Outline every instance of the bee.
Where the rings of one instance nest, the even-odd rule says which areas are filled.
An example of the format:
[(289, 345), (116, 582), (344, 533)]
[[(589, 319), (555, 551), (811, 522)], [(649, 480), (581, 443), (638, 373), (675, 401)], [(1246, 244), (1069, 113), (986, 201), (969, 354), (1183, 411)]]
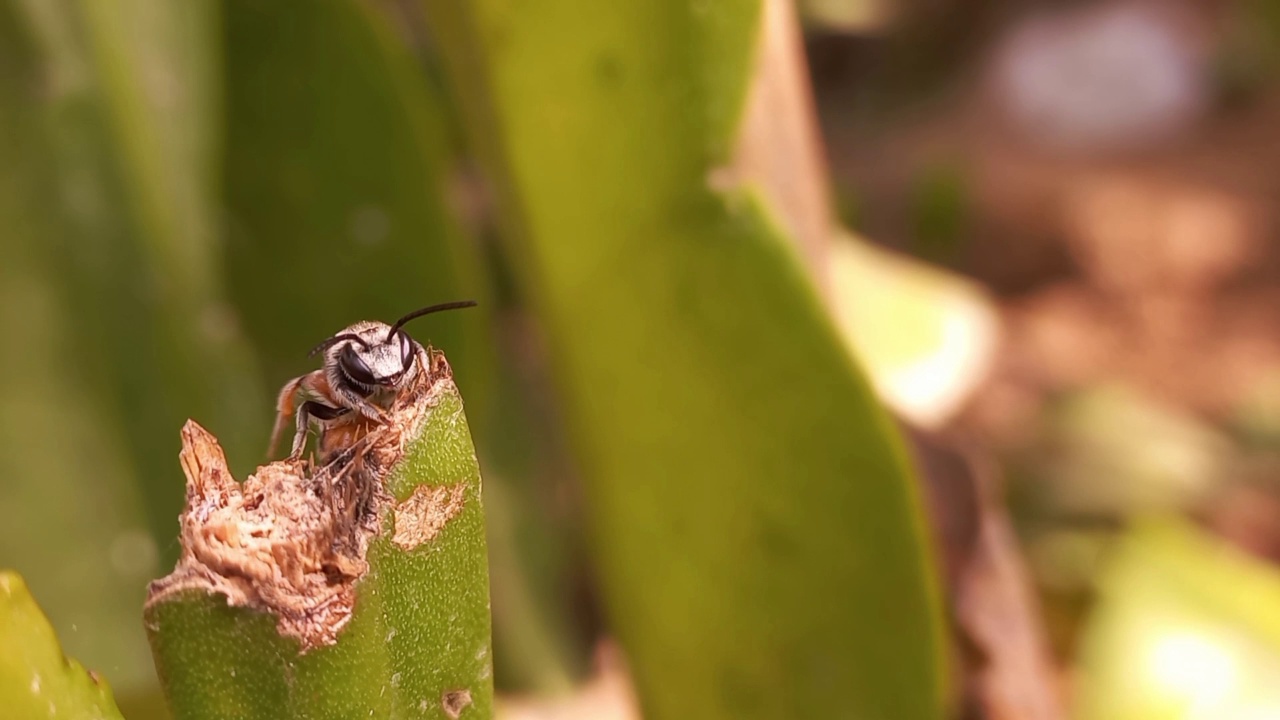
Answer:
[(426, 349), (401, 329), (407, 322), (422, 316), (441, 311), (476, 306), (476, 301), (458, 301), (429, 306), (410, 312), (391, 325), (376, 321), (362, 321), (349, 326), (316, 346), (309, 352), (309, 358), (323, 352), (323, 364), (321, 368), (291, 380), (284, 385), (277, 399), (277, 412), (267, 456), (272, 455), (291, 418), (295, 423), (295, 433), (289, 460), (294, 461), (301, 459), (312, 424), (317, 425), (322, 438), (325, 430), (340, 424), (385, 424), (388, 418), (387, 412), (403, 391), (413, 387), (429, 366)]

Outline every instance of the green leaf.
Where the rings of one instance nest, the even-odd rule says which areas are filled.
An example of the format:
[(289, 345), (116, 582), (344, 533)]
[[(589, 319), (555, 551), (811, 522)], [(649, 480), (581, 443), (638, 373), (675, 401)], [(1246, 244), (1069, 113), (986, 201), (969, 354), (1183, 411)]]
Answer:
[(4, 283), (14, 296), (5, 336), (30, 351), (16, 361), (12, 416), (0, 419), (11, 449), (0, 463), (13, 494), (2, 503), (20, 517), (4, 516), (3, 562), (22, 568), (34, 586), (48, 594), (48, 609), (76, 654), (107, 670), (127, 695), (155, 681), (138, 616), (145, 582), (171, 547), (182, 486), (172, 480), (173, 429), (189, 412), (226, 435), (235, 457), (243, 458), (246, 437), (259, 447), (266, 419), (251, 359), (221, 294), (215, 248), (217, 225), (213, 200), (218, 109), (211, 51), (217, 25), (213, 2), (172, 3), (140, 0), (109, 4), (27, 0), (5, 4), (3, 11), (25, 33), (22, 96), (2, 103), (27, 123), (10, 139), (19, 150), (3, 153), (13, 182), (3, 194), (32, 220), (12, 226), (0, 265), (15, 273), (34, 270), (19, 283)]
[(105, 199), (116, 183), (99, 162), (110, 146), (102, 137), (91, 70), (60, 2), (0, 3), (0, 123), (0, 301), (0, 334), (11, 351), (0, 354), (0, 478), (0, 565), (20, 570), (38, 594), (71, 653), (110, 673), (117, 687), (129, 690), (153, 681), (153, 671), (138, 618), (145, 582), (156, 572), (157, 531), (171, 536), (181, 491), (166, 468), (162, 475), (174, 503), (162, 513), (162, 502), (139, 491), (137, 478), (156, 479), (129, 439), (155, 417), (146, 408), (192, 397), (158, 369), (157, 352), (140, 352), (136, 326), (116, 337), (114, 331), (147, 318), (129, 292), (139, 290), (131, 271), (118, 274), (128, 263), (128, 244), (118, 234), (118, 207)]
[[(356, 0), (317, 0), (304, 6), (232, 0), (224, 4), (227, 96), (227, 158), (223, 182), (228, 212), (228, 276), (235, 300), (275, 386), (317, 366), (305, 351), (349, 323), (366, 319), (389, 320), (431, 302), (468, 298), (480, 300), (480, 308), (434, 316), (410, 325), (410, 333), (448, 351), (490, 474), (490, 489), (521, 510), (491, 515), (495, 621), (507, 682), (565, 689), (571, 661), (557, 631), (569, 623), (563, 570), (550, 569), (544, 558), (564, 528), (538, 516), (530, 454), (518, 446), (531, 444), (508, 378), (498, 379), (490, 319), (497, 313), (477, 242), (461, 230), (446, 119), (450, 111), (413, 53), (402, 23), (394, 24), (373, 4)], [(262, 458), (266, 435), (249, 457)]]
[(454, 82), (503, 204), (520, 277), (550, 341), (568, 419), (587, 485), (593, 544), (609, 616), (628, 654), (647, 718), (876, 717), (921, 720), (941, 715), (940, 622), (915, 490), (897, 436), (847, 353), (786, 241), (753, 188), (718, 189), (747, 87), (760, 3), (550, 0), (535, 4), (479, 0), (470, 3), (426, 2)]
[(1077, 695), (1078, 717), (1087, 720), (1172, 720), (1176, 718), (1265, 718), (1280, 712), (1280, 574), (1271, 564), (1248, 555), (1183, 520), (1161, 515), (1140, 519), (1121, 542), (1101, 580), (1100, 601), (1083, 634)]
[[(337, 594), (308, 595), (291, 606), (296, 616), (266, 611), (263, 598), (282, 596), (280, 577), (246, 586), (254, 558), (252, 541), (227, 540), (225, 547), (236, 549), (236, 563), (193, 565), (194, 543), (232, 525), (215, 524), (221, 510), (189, 505), (184, 526), (184, 556), (174, 574), (154, 585), (146, 616), (158, 671), (177, 720), (193, 718), (339, 718), (368, 717), (489, 718), (492, 694), (488, 582), (480, 474), (461, 400), (451, 378), (439, 379), (418, 405), (426, 419), (409, 432), (408, 446), (383, 477), (354, 476), (356, 490), (381, 481), (386, 496), (374, 495), (375, 514), (364, 569), (352, 580), (333, 581), (332, 556), (315, 554), (335, 547), (329, 534), (316, 544), (302, 530), (332, 498), (316, 500), (316, 489), (341, 482), (330, 475), (316, 485), (286, 461), (259, 469), (256, 478), (287, 477), (297, 495), (282, 494), (272, 479), (252, 508), (300, 508), (291, 502), (313, 503), (295, 513), (270, 511), (263, 515), (235, 514), (237, 533), (269, 533), (271, 528), (292, 528), (288, 533), (270, 536), (268, 557), (301, 560), (302, 566), (281, 559), (274, 569), (279, 576), (313, 574), (320, 594), (338, 586)], [(255, 480), (201, 494), (225, 475), (225, 465), (215, 441), (190, 425), (184, 432), (184, 467), (192, 473), (192, 452), (206, 452), (198, 466), (213, 470), (191, 475), (191, 495), (197, 503), (253, 492)], [(348, 622), (333, 624), (340, 615), (347, 581), (353, 583), (354, 603)], [(215, 585), (189, 582), (192, 567), (200, 578), (216, 577)], [(336, 532), (331, 525), (320, 524), (320, 532)]]
[(878, 248), (856, 236), (845, 236), (833, 245), (829, 260), (830, 278), (838, 326), (862, 363), (883, 402), (919, 427), (936, 428), (951, 420), (989, 372), (998, 339), (999, 321), (993, 301), (978, 285), (921, 262)]
[(0, 571), (0, 649), (0, 703), (7, 718), (47, 718), (51, 720), (104, 720), (120, 717), (106, 683), (100, 678), (88, 672), (78, 663), (63, 656), (53, 629), (29, 593), (20, 575), (8, 571)]
[(155, 0), (112, 3), (22, 2), (24, 15), (42, 52), (39, 69), (50, 88), (39, 109), (51, 143), (50, 157), (59, 212), (66, 219), (54, 241), (58, 285), (78, 323), (77, 350), (88, 359), (82, 371), (109, 414), (108, 427), (124, 440), (145, 504), (152, 535), (161, 540), (162, 553), (170, 552), (174, 513), (182, 505), (181, 487), (173, 481), (170, 460), (175, 449), (170, 430), (193, 415), (223, 435), (237, 461), (243, 461), (266, 433), (268, 400), (258, 384), (254, 360), (221, 287), (220, 228), (216, 198), (220, 126), (216, 44), (217, 4), (212, 0), (176, 4)]
[(448, 204), (450, 158), (440, 102), (392, 25), (368, 3), (351, 0), (318, 0), (300, 8), (285, 4), (232, 0), (225, 4), (227, 99), (227, 159), (224, 183), (229, 214), (228, 271), (236, 302), (243, 312), (246, 330), (262, 350), (268, 374), (278, 384), (315, 367), (305, 351), (350, 323), (373, 318), (389, 322), (411, 310), (436, 302), (471, 298), (482, 301), (480, 308), (434, 316), (408, 328), (420, 339), (447, 348), (474, 415), (484, 414), (493, 355), (485, 322), (490, 310), (478, 251), (461, 232)]

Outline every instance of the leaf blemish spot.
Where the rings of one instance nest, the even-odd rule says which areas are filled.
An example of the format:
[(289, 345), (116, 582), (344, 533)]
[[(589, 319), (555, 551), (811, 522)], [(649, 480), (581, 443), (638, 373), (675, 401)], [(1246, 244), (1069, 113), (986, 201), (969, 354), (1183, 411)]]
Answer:
[(460, 512), (464, 506), (466, 487), (465, 482), (450, 486), (418, 486), (409, 498), (395, 506), (393, 543), (402, 550), (410, 550), (434, 539), (448, 522)]
[(472, 698), (470, 690), (466, 689), (448, 691), (443, 695), (441, 703), (444, 710), (447, 715), (454, 720), (458, 718), (466, 707), (470, 706), (472, 702)]

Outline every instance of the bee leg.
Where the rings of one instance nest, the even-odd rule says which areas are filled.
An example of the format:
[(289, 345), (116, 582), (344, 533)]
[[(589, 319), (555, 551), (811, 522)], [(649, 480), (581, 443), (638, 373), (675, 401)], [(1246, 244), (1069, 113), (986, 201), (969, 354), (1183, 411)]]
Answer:
[(273, 455), (289, 419), (295, 414), (295, 403), (297, 394), (306, 376), (300, 376), (290, 381), (283, 386), (279, 394), (277, 402), (277, 415), (274, 423), (267, 453), (268, 459)]
[(310, 422), (313, 418), (322, 422), (332, 420), (348, 412), (345, 408), (335, 408), (316, 401), (308, 401), (301, 404), (298, 408), (296, 416), (296, 430), (292, 450), (289, 459), (295, 461), (301, 458), (305, 445), (310, 426)]
[(311, 402), (305, 402), (298, 407), (296, 413), (296, 429), (291, 451), (288, 460), (295, 461), (301, 459), (304, 450), (309, 429), (310, 419), (309, 406)]
[(363, 416), (373, 421), (385, 424), (390, 420), (386, 411), (371, 402), (366, 398), (359, 394), (343, 388), (337, 388), (335, 391), (343, 405), (359, 413)]

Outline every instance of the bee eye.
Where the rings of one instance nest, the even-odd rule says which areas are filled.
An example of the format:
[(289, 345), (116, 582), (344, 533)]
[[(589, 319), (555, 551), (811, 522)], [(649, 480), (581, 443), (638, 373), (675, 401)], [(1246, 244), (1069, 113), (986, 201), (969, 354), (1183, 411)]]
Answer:
[(412, 362), (414, 351), (414, 341), (406, 334), (400, 331), (399, 336), (401, 347), (402, 368), (407, 369)]
[(368, 366), (351, 347), (347, 345), (340, 354), (338, 362), (340, 367), (346, 375), (356, 382), (367, 385), (375, 384), (376, 379)]

